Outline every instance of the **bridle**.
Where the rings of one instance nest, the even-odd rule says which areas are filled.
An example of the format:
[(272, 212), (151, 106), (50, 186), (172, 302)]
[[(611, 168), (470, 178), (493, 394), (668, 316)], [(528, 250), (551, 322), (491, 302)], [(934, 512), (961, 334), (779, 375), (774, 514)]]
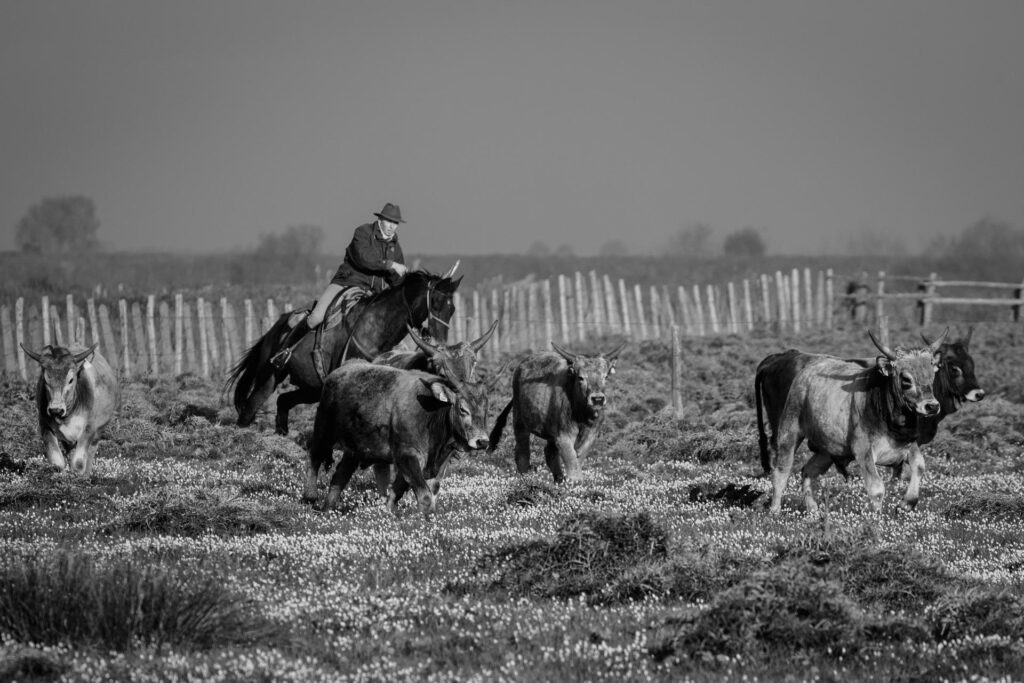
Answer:
[[(342, 363), (347, 359), (350, 345), (354, 344), (361, 354), (366, 356), (368, 360), (373, 360), (355, 337), (355, 332), (366, 309), (364, 308), (359, 317), (349, 327), (346, 321), (348, 336), (342, 355)], [(434, 282), (427, 284), (426, 295), (426, 304), (427, 314), (426, 323), (432, 320), (450, 330), (451, 326), (435, 314), (431, 305), (431, 295), (437, 284), (445, 278), (443, 277)], [(413, 326), (415, 316), (412, 307), (409, 302), (406, 288), (402, 286), (402, 300), (407, 312), (407, 322), (409, 326)], [(443, 294), (449, 301), (453, 297), (452, 293)]]

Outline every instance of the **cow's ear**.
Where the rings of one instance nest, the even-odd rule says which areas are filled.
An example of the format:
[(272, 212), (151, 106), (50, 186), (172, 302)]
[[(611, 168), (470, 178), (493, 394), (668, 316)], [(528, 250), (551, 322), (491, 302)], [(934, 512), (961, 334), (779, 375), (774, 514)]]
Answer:
[(892, 370), (892, 362), (885, 356), (878, 356), (876, 359), (876, 366), (879, 371), (882, 374), (887, 377), (891, 376)]
[(434, 397), (441, 403), (450, 403), (452, 402), (447, 389), (442, 383), (434, 381), (429, 383), (429, 386)]

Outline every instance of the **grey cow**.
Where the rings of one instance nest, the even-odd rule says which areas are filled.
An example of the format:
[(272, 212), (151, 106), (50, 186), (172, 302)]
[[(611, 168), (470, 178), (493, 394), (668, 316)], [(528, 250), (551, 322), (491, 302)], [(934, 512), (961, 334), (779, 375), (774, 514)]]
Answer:
[(99, 434), (116, 414), (120, 398), (120, 389), (112, 369), (93, 344), (90, 348), (73, 350), (58, 346), (46, 346), (38, 353), (21, 346), (26, 354), (40, 365), (41, 371), (36, 390), (37, 411), (43, 448), (51, 463), (64, 471), (69, 464), (65, 458), (65, 448), (70, 449), (69, 456), (72, 471), (83, 476), (89, 475), (93, 467)]
[[(826, 355), (808, 354), (795, 350), (769, 356), (758, 366), (760, 380), (756, 389), (760, 420), (762, 403), (767, 403), (768, 422), (772, 432), (770, 444), (774, 451), (772, 512), (778, 512), (793, 463), (795, 451), (805, 439), (813, 456), (801, 471), (806, 509), (813, 512), (818, 508), (814, 496), (818, 477), (834, 463), (842, 470), (854, 459), (858, 460), (872, 509), (880, 509), (884, 488), (877, 466), (909, 464), (911, 477), (904, 501), (912, 507), (917, 502), (924, 463), (918, 443), (923, 425), (940, 413), (940, 403), (933, 393), (933, 383), (939, 360), (938, 351), (947, 333), (925, 348), (893, 350), (882, 344), (869, 332), (870, 339), (882, 353), (872, 367)], [(787, 391), (781, 391), (776, 381), (780, 377), (791, 383)], [(773, 376), (772, 367), (786, 370)]]
[(323, 509), (335, 507), (342, 491), (357, 468), (374, 464), (376, 473), (387, 473), (391, 464), (397, 472), (387, 505), (394, 512), (400, 499), (411, 486), (425, 515), (433, 512), (441, 474), (454, 447), (466, 451), (486, 448), (487, 440), (480, 421), (474, 416), (475, 399), (455, 389), (454, 385), (439, 376), (354, 360), (345, 363), (327, 377), (316, 414), (309, 452), (309, 464), (303, 498), (315, 502), (319, 469), (331, 466), (335, 444), (344, 451), (331, 480)]
[(546, 440), (545, 453), (546, 463), (556, 482), (580, 478), (579, 458), (587, 453), (603, 422), (607, 401), (606, 388), (609, 375), (614, 373), (615, 360), (625, 345), (625, 341), (608, 354), (588, 356), (565, 350), (552, 342), (555, 353), (547, 352), (533, 355), (524, 360), (514, 371), (512, 383), (512, 399), (499, 415), (490, 435), (490, 451), (496, 449), (509, 414), (513, 412), (513, 427), (516, 440), (515, 458), (518, 472), (525, 473), (530, 470), (530, 434)]

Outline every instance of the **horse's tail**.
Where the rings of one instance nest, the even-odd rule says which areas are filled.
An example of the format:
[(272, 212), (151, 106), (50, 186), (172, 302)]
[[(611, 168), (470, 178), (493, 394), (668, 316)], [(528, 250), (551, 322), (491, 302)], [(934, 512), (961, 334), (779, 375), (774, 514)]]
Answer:
[(511, 411), (514, 401), (510, 400), (497, 418), (494, 426), (489, 435), (489, 439), (488, 452), (492, 452), (496, 449), (501, 437), (507, 421), (508, 416)]
[(288, 314), (283, 314), (274, 324), (258, 341), (249, 348), (239, 361), (232, 366), (224, 386), (228, 392), (234, 384), (233, 403), (237, 412), (241, 412), (257, 384), (257, 379), (260, 374), (260, 370), (266, 367), (278, 344), (287, 323)]
[(771, 473), (771, 463), (768, 446), (768, 437), (765, 429), (764, 410), (763, 387), (764, 378), (760, 366), (755, 375), (754, 388), (756, 408), (758, 435), (758, 442), (761, 462), (764, 474), (767, 475)]

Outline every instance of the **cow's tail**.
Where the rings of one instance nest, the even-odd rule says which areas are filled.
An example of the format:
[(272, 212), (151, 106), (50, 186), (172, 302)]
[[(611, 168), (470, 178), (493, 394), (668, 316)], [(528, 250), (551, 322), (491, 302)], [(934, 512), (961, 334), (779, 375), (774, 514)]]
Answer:
[(239, 361), (231, 367), (224, 387), (227, 392), (234, 386), (233, 401), (236, 411), (241, 412), (256, 386), (262, 369), (266, 368), (275, 350), (275, 346), (287, 324), (287, 315), (283, 315), (274, 324), (258, 341), (249, 348)]
[(758, 438), (760, 457), (764, 475), (769, 475), (771, 471), (771, 460), (769, 452), (769, 441), (765, 428), (764, 411), (763, 384), (764, 378), (759, 370), (755, 375), (754, 388), (757, 418)]
[(511, 399), (498, 416), (494, 426), (489, 435), (489, 439), (488, 452), (492, 452), (496, 449), (501, 437), (514, 402)]

